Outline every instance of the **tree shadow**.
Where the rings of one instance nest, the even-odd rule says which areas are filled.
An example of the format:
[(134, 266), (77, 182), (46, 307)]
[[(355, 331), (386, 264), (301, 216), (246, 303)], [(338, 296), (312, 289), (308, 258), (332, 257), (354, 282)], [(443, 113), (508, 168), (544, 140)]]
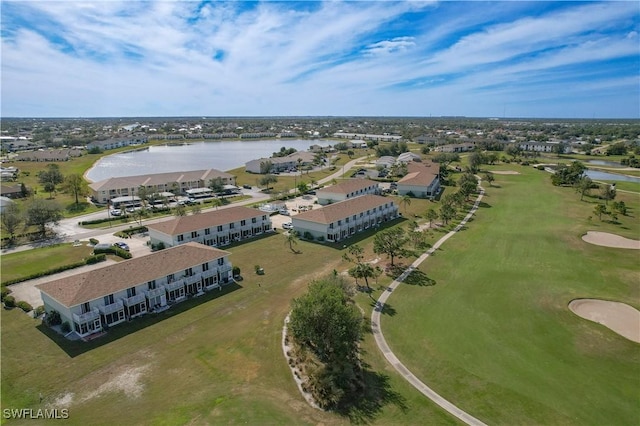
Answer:
[(384, 315), (387, 315), (391, 317), (396, 315), (397, 311), (387, 302), (383, 303), (377, 301), (373, 301), (369, 304), (374, 310), (379, 312)]
[(493, 207), (489, 204), (483, 201), (481, 201), (478, 205), (479, 208), (490, 208)]
[(410, 285), (425, 286), (432, 286), (436, 285), (436, 281), (434, 279), (430, 278), (423, 272), (417, 269), (415, 269), (405, 278), (406, 279), (402, 282)]
[(406, 412), (408, 408), (406, 403), (406, 399), (399, 393), (393, 390), (390, 384), (390, 379), (387, 375), (370, 370), (368, 365), (364, 364), (362, 372), (362, 388), (348, 395), (345, 395), (341, 404), (335, 411), (339, 414), (349, 419), (350, 422), (356, 424), (368, 424), (376, 419), (386, 405), (393, 404), (399, 408), (402, 412)]

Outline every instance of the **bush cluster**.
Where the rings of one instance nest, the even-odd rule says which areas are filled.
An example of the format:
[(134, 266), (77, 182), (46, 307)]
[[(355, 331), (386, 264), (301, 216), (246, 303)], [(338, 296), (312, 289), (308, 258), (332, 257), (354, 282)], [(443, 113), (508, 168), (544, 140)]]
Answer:
[(10, 308), (12, 308), (16, 306), (15, 298), (12, 296), (9, 295), (4, 298), (4, 303), (5, 307)]
[(24, 301), (20, 301), (16, 303), (16, 306), (21, 309), (25, 312), (29, 312), (33, 310), (33, 308), (28, 302)]

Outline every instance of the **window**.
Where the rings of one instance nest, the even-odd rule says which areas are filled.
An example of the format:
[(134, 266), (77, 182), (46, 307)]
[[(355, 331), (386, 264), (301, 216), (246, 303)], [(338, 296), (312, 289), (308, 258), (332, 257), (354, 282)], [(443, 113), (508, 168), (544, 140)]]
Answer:
[(234, 223), (230, 223), (229, 226), (230, 229), (234, 229)]
[(193, 276), (193, 272), (192, 268), (188, 268), (184, 270), (184, 275), (187, 276)]
[(82, 304), (81, 309), (83, 314), (91, 311), (90, 304), (91, 303), (87, 302)]
[(267, 219), (267, 216), (265, 215), (263, 215), (262, 218), (263, 221)]
[(349, 223), (350, 219), (348, 217), (345, 219), (345, 223)]
[(177, 237), (177, 241), (180, 242), (184, 241), (184, 236), (182, 235), (178, 235)]
[(204, 231), (205, 236), (206, 235), (210, 235), (210, 228), (206, 228)]
[(332, 229), (334, 228), (334, 224), (332, 222), (330, 225), (329, 223), (329, 228)]
[(339, 227), (342, 223), (341, 219), (340, 221), (339, 219), (337, 223), (338, 225)]
[(246, 224), (246, 220), (241, 220), (241, 226), (245, 226)]
[(170, 274), (166, 276), (167, 280), (167, 283), (172, 283), (175, 279), (174, 274)]
[(196, 238), (198, 235), (197, 231), (192, 231), (191, 234), (191, 238)]
[(136, 291), (135, 287), (132, 287), (127, 289), (127, 297), (132, 297), (136, 295)]
[(257, 223), (257, 218), (253, 217), (255, 218), (252, 218), (252, 222), (253, 224)]
[(356, 220), (356, 215), (353, 215), (352, 218), (354, 220)]
[(207, 263), (203, 263), (202, 265), (202, 269), (203, 273), (204, 271), (208, 271), (209, 269), (209, 264)]
[(149, 291), (150, 290), (153, 290), (157, 288), (156, 281), (154, 280), (147, 282), (148, 286)]
[(223, 228), (222, 225), (218, 225), (217, 228), (217, 232), (222, 232)]
[(219, 266), (225, 265), (224, 264), (224, 258), (219, 258), (217, 262)]
[(105, 296), (104, 296), (103, 300), (105, 305), (109, 305), (114, 303), (114, 298), (113, 294)]

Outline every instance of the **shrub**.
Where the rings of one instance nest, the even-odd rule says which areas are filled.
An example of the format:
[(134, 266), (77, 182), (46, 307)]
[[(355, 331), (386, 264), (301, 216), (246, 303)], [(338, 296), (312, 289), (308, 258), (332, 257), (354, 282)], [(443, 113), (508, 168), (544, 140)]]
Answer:
[(11, 293), (12, 293), (12, 290), (6, 287), (2, 287), (0, 294), (0, 300), (3, 301), (4, 301), (7, 296)]
[(90, 244), (94, 245), (94, 246), (98, 244), (99, 244), (99, 240), (98, 240), (94, 238), (90, 238), (89, 240)]
[(544, 171), (545, 166), (543, 165), (538, 165), (536, 168), (539, 170)]
[(238, 266), (233, 266), (232, 271), (233, 276), (235, 277), (240, 276), (241, 270)]
[(104, 254), (96, 254), (98, 255), (93, 255), (85, 259), (85, 263), (88, 265), (97, 263), (106, 260), (106, 255)]
[(33, 308), (28, 302), (24, 301), (20, 301), (16, 303), (16, 306), (23, 310), (25, 312), (29, 312), (33, 310)]
[(34, 309), (34, 318), (36, 318), (42, 316), (45, 312), (45, 307), (42, 305), (41, 305)]
[(53, 326), (61, 324), (61, 317), (58, 311), (54, 310), (48, 313), (47, 312), (45, 319), (45, 323), (50, 326)]
[(67, 333), (71, 331), (71, 327), (69, 323), (70, 322), (64, 321), (66, 322), (62, 323), (61, 330), (63, 333)]
[(317, 241), (322, 242), (324, 242), (325, 239), (324, 236), (320, 235), (322, 236), (318, 236), (317, 239)]
[(314, 238), (312, 234), (308, 231), (305, 231), (303, 235), (303, 238), (309, 240), (313, 240)]
[(7, 295), (4, 299), (4, 303), (5, 307), (10, 308), (12, 308), (16, 306), (15, 299), (13, 296)]

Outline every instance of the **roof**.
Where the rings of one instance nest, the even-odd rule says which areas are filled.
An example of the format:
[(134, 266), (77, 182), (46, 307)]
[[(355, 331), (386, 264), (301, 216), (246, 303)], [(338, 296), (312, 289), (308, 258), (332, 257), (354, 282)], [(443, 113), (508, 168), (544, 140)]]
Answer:
[(148, 186), (152, 186), (162, 184), (169, 182), (184, 182), (203, 181), (208, 184), (209, 180), (219, 177), (230, 179), (233, 175), (214, 169), (202, 170), (180, 172), (170, 172), (164, 173), (143, 175), (119, 177), (114, 177), (89, 184), (90, 188), (96, 191), (128, 187), (129, 188), (137, 187), (141, 185)]
[(412, 163), (414, 162), (408, 164), (408, 171), (410, 172), (397, 182), (400, 185), (428, 186), (439, 176), (439, 164), (430, 162), (422, 163)]
[(233, 206), (235, 207), (226, 208), (180, 217), (170, 220), (147, 225), (148, 228), (168, 235), (177, 235), (199, 230), (209, 227), (226, 224), (243, 220), (264, 216), (265, 213), (256, 209), (242, 206)]
[(371, 186), (378, 186), (377, 182), (372, 181), (367, 179), (348, 179), (334, 185), (320, 189), (316, 192), (325, 192), (337, 194), (349, 194), (357, 191), (363, 189), (367, 188)]
[(227, 256), (228, 252), (194, 242), (190, 242), (185, 244), (152, 253), (148, 255), (134, 258), (93, 270), (44, 283), (36, 286), (41, 291), (47, 294), (67, 307), (71, 307), (112, 294), (185, 269)]
[(368, 194), (328, 205), (324, 207), (300, 213), (292, 217), (293, 221), (298, 220), (302, 220), (319, 223), (328, 224), (352, 215), (389, 203), (394, 204), (393, 200), (389, 198), (377, 195), (372, 195)]

